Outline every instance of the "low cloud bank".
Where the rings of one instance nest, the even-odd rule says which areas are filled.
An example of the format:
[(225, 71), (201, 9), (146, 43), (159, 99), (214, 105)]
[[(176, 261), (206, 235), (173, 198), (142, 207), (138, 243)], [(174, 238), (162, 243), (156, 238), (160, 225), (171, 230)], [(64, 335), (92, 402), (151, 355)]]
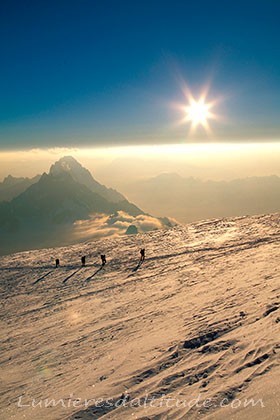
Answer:
[(90, 219), (76, 221), (74, 225), (74, 236), (78, 238), (96, 238), (121, 235), (126, 233), (128, 228), (131, 226), (135, 226), (138, 232), (142, 233), (163, 228), (177, 224), (175, 220), (171, 219), (160, 219), (147, 215), (141, 215), (134, 217), (122, 211), (120, 211), (112, 215), (92, 215)]

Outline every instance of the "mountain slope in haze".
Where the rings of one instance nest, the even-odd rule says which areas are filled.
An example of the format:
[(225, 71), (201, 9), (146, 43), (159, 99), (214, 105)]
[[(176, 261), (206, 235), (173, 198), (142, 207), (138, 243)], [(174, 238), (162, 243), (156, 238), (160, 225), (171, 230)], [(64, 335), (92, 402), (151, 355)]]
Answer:
[(11, 174), (4, 179), (2, 183), (0, 183), (0, 202), (5, 201), (9, 201), (23, 192), (30, 186), (35, 183), (39, 181), (40, 177), (40, 175), (38, 175), (32, 178), (20, 177), (13, 177)]
[[(210, 220), (139, 235), (113, 238), (61, 248), (30, 251), (0, 258), (0, 284), (3, 304), (0, 309), (3, 339), (1, 345), (0, 417), (7, 420), (37, 419), (56, 420), (69, 418), (84, 420), (96, 419), (125, 420), (133, 418), (159, 420), (169, 419), (242, 420), (275, 420), (279, 418), (280, 332), (280, 214)], [(144, 246), (146, 250), (146, 260), (139, 266), (139, 250)], [(106, 254), (108, 264), (100, 269), (100, 253)], [(86, 255), (86, 267), (80, 268), (81, 255)], [(54, 260), (60, 258), (61, 266), (54, 270)]]
[(15, 214), (20, 214), (19, 218), (32, 217), (35, 221), (37, 218), (40, 223), (46, 222), (61, 223), (73, 222), (78, 219), (83, 219), (88, 217), (90, 213), (101, 213), (110, 214), (120, 210), (125, 210), (130, 214), (135, 216), (143, 213), (140, 209), (125, 200), (114, 203), (108, 201), (97, 193), (92, 192), (89, 188), (73, 179), (70, 173), (63, 172), (55, 175), (51, 173), (49, 174), (43, 174), (39, 181), (13, 200), (11, 204)]
[(264, 177), (255, 177), (240, 179), (229, 181), (204, 181), (194, 178), (185, 178), (173, 173), (166, 173), (156, 177), (134, 183), (126, 186), (125, 192), (129, 199), (136, 203), (146, 211), (159, 216), (164, 215), (175, 218), (183, 223), (211, 218), (260, 214), (276, 212), (280, 210), (280, 178), (276, 175)]

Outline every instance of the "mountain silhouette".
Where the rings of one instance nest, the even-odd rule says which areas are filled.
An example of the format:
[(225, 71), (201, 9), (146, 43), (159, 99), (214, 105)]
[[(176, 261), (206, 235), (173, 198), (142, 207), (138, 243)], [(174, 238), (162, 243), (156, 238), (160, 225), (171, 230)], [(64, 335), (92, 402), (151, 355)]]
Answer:
[(72, 157), (66, 157), (61, 159), (52, 166), (48, 174), (44, 173), (39, 179), (20, 194), (9, 202), (0, 202), (0, 231), (3, 241), (1, 252), (5, 251), (6, 244), (10, 244), (8, 248), (10, 253), (14, 250), (31, 248), (46, 243), (50, 246), (61, 244), (60, 239), (64, 238), (64, 243), (67, 243), (66, 232), (70, 231), (76, 221), (89, 219), (94, 215), (101, 214), (106, 215), (117, 214), (123, 212), (133, 217), (144, 215), (143, 211), (129, 201), (121, 194), (100, 184), (93, 178), (88, 170), (84, 168)]
[[(5, 226), (12, 230), (22, 224), (28, 224), (32, 223), (38, 225), (47, 224), (54, 224), (73, 223), (75, 220), (88, 218), (90, 214), (95, 213), (111, 214), (120, 211), (124, 211), (130, 215), (135, 216), (142, 214), (144, 212), (128, 201), (120, 194), (116, 191), (109, 189), (95, 181), (89, 172), (84, 168), (72, 157), (65, 157), (56, 162), (51, 168), (49, 174), (44, 173), (37, 182), (33, 184), (9, 203), (0, 203), (0, 226)], [(93, 189), (101, 191), (100, 193), (94, 192)], [(105, 198), (104, 196), (110, 197), (111, 200)]]

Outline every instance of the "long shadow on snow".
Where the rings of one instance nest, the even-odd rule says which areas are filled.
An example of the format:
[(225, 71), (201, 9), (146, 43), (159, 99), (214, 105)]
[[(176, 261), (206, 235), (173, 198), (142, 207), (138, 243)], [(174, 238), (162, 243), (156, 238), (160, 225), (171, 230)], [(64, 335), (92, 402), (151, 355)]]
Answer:
[(99, 269), (90, 276), (85, 279), (86, 282), (90, 280), (91, 279), (96, 275), (102, 270), (104, 266), (101, 266)]
[(63, 283), (65, 283), (73, 276), (80, 271), (83, 267), (79, 267), (78, 270), (74, 271), (70, 276), (66, 277), (63, 281)]
[(50, 271), (41, 277), (37, 279), (37, 280), (33, 282), (33, 285), (37, 284), (38, 282), (46, 278), (49, 274), (53, 272), (53, 270)]

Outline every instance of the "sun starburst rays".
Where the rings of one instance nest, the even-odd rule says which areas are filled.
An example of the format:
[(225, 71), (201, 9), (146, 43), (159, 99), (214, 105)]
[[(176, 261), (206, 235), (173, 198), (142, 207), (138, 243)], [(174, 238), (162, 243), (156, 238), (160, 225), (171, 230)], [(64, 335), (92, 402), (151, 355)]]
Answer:
[(180, 110), (183, 114), (182, 118), (178, 121), (179, 125), (188, 124), (190, 128), (189, 133), (190, 136), (194, 134), (199, 129), (201, 133), (201, 128), (208, 135), (212, 134), (210, 123), (211, 120), (216, 120), (220, 119), (218, 115), (212, 111), (218, 101), (218, 99), (209, 101), (207, 98), (210, 87), (207, 85), (204, 89), (199, 97), (195, 98), (189, 88), (185, 84), (182, 90), (186, 99), (187, 104), (177, 104), (176, 108)]

